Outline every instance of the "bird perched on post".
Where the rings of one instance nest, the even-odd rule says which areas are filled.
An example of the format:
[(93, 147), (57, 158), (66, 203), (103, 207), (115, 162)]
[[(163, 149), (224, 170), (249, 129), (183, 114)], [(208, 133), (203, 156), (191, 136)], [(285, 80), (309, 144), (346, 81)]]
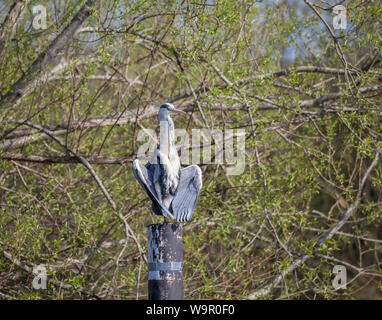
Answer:
[(155, 214), (174, 219), (180, 222), (189, 221), (194, 211), (197, 199), (198, 199), (202, 185), (202, 176), (201, 169), (196, 165), (192, 165), (180, 170), (180, 160), (175, 145), (175, 131), (174, 124), (170, 116), (172, 113), (180, 113), (185, 114), (185, 111), (177, 110), (171, 103), (164, 103), (160, 108), (158, 116), (160, 123), (160, 142), (146, 166), (141, 165), (138, 159), (134, 160), (133, 165), (133, 171), (136, 178), (150, 198), (152, 202), (152, 209)]

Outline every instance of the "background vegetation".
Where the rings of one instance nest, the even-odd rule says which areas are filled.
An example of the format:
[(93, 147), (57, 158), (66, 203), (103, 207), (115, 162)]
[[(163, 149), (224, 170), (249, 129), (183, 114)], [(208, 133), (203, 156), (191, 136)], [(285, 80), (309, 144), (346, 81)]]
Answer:
[[(119, 0), (84, 1), (78, 0), (0, 1), (0, 297), (6, 299), (147, 299), (146, 225), (163, 221), (151, 212), (149, 200), (133, 177), (130, 165), (142, 143), (136, 140), (140, 128), (158, 129), (156, 114), (160, 103), (167, 101), (188, 112), (187, 117), (174, 119), (178, 128), (246, 129), (246, 167), (243, 175), (227, 176), (226, 165), (202, 164), (204, 185), (193, 219), (184, 225), (184, 282), (186, 299), (327, 299), (382, 298), (382, 168), (380, 157), (382, 136), (381, 1), (317, 1)], [(33, 267), (44, 263), (49, 273), (48, 289), (37, 291), (32, 288)], [(33, 28), (33, 7), (39, 3), (47, 7), (47, 30)], [(347, 8), (347, 29), (333, 29), (333, 7), (338, 3)], [(338, 290), (333, 287), (333, 266), (341, 264), (347, 268), (347, 288)]]

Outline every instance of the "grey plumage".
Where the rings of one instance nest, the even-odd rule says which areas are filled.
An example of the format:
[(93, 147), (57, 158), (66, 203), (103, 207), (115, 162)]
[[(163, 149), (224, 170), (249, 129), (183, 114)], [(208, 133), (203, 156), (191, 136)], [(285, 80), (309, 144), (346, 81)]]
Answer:
[(180, 169), (180, 161), (174, 143), (174, 126), (169, 114), (173, 112), (185, 113), (176, 109), (170, 104), (163, 104), (160, 109), (158, 116), (161, 123), (161, 132), (160, 143), (150, 161), (144, 167), (137, 158), (133, 163), (133, 171), (136, 178), (142, 187), (148, 195), (152, 202), (152, 209), (155, 214), (160, 215), (174, 219), (180, 222), (189, 221), (194, 211), (200, 192), (202, 185), (202, 176), (201, 169), (196, 165), (192, 165), (184, 169)]

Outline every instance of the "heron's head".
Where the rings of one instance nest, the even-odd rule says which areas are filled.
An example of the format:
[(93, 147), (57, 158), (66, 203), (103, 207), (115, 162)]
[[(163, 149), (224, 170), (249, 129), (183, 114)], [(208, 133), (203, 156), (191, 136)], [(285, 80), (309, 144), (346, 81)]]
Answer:
[(159, 120), (161, 121), (166, 119), (169, 114), (176, 113), (180, 113), (185, 114), (187, 113), (183, 111), (175, 108), (174, 105), (173, 105), (169, 103), (165, 103), (161, 105), (158, 115)]

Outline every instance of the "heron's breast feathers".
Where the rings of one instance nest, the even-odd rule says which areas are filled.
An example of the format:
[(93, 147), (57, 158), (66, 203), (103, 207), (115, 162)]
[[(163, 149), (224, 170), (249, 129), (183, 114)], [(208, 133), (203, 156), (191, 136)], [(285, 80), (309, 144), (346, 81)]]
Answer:
[(180, 161), (178, 155), (171, 152), (168, 157), (157, 148), (156, 152), (159, 163), (158, 164), (162, 171), (159, 178), (161, 179), (162, 187), (163, 189), (162, 194), (170, 193), (174, 195), (179, 183)]

